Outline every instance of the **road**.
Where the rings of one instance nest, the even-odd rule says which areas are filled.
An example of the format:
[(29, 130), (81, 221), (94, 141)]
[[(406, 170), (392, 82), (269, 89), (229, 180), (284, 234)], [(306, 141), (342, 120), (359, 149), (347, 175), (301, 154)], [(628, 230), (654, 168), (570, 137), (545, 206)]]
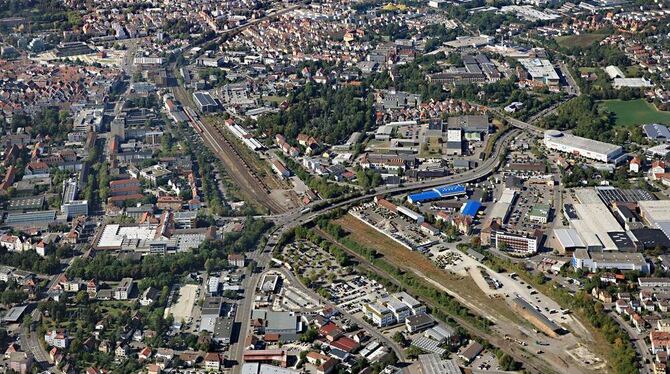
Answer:
[[(547, 362), (514, 344), (509, 344), (500, 333), (495, 331), (487, 332), (471, 324), (471, 322), (457, 315), (449, 315), (458, 325), (467, 331), (472, 335), (484, 339), (499, 348), (517, 361), (522, 363), (525, 369), (533, 373), (540, 373), (545, 374), (555, 372), (559, 372), (555, 366), (552, 366), (552, 362)], [(403, 288), (403, 285), (397, 281), (394, 277), (375, 265), (366, 258), (351, 250), (347, 247), (334, 240), (326, 233), (321, 231), (322, 236), (355, 258), (362, 264), (373, 272), (397, 285), (398, 287)], [(433, 304), (430, 300), (421, 299), (429, 308), (436, 309), (437, 305)], [(481, 314), (474, 311), (472, 311), (476, 314)]]
[(609, 312), (610, 316), (626, 331), (634, 345), (634, 347), (637, 353), (642, 359), (640, 371), (641, 374), (650, 374), (652, 371), (647, 363), (648, 362), (650, 363), (654, 361), (653, 356), (642, 334), (638, 333), (636, 329), (634, 328), (617, 313), (613, 312)]
[[(355, 321), (358, 325), (363, 327), (367, 333), (368, 333), (374, 338), (390, 347), (401, 361), (406, 360), (406, 357), (404, 349), (391, 339), (387, 337), (380, 332), (378, 327), (371, 325), (363, 320), (352, 315), (341, 309), (339, 309), (340, 314), (351, 321)], [(298, 288), (309, 296), (326, 304), (331, 303), (330, 301), (325, 299), (315, 292), (302, 284), (293, 273), (282, 267), (278, 269), (291, 283), (294, 287)]]
[[(30, 351), (41, 368), (46, 368), (51, 366), (48, 353), (46, 351), (40, 344), (39, 339), (37, 332), (32, 332), (29, 330), (29, 326), (25, 326), (21, 335), (21, 347), (25, 350)], [(40, 313), (38, 309), (34, 309), (31, 313), (31, 317), (33, 321), (39, 321), (39, 313)]]
[[(316, 207), (316, 203), (312, 203), (305, 208), (290, 210), (274, 216), (276, 230), (272, 233), (272, 237), (279, 237), (284, 233), (298, 226), (303, 225), (332, 210), (368, 200), (379, 194), (397, 194), (422, 189), (426, 189), (446, 184), (460, 184), (479, 180), (488, 176), (499, 167), (502, 162), (501, 157), (509, 142), (524, 130), (540, 136), (543, 134), (543, 130), (528, 123), (513, 118), (497, 110), (491, 110), (498, 115), (506, 120), (517, 129), (510, 130), (499, 138), (494, 146), (494, 150), (489, 158), (484, 161), (476, 168), (460, 174), (452, 175), (427, 181), (418, 181), (395, 187), (383, 187), (366, 194), (349, 198), (338, 202), (334, 200), (326, 200), (327, 206), (314, 212), (310, 210)], [(270, 240), (262, 250), (258, 248), (249, 255), (250, 259), (256, 261), (261, 271), (253, 273), (245, 280), (244, 285), (246, 292), (244, 299), (239, 303), (235, 321), (239, 324), (239, 332), (236, 343), (231, 344), (229, 352), (229, 360), (241, 364), (244, 350), (244, 341), (248, 333), (250, 315), (256, 292), (256, 288), (261, 276), (269, 267), (272, 252), (275, 246), (274, 240)], [(544, 361), (517, 347), (510, 346), (500, 337), (489, 334), (485, 334), (484, 338), (503, 349), (533, 372), (546, 372), (547, 368)], [(220, 155), (224, 151), (212, 130), (202, 125), (202, 130), (198, 132), (208, 146)], [(236, 365), (232, 372), (239, 372), (241, 365)], [(373, 329), (367, 328), (375, 334), (380, 334)], [(402, 358), (402, 351), (398, 354)]]
[(562, 73), (566, 80), (568, 87), (566, 90), (570, 95), (579, 96), (581, 95), (581, 90), (579, 86), (568, 68), (563, 61), (559, 62), (559, 67)]
[[(434, 187), (446, 184), (468, 183), (486, 177), (498, 168), (502, 162), (500, 156), (511, 140), (522, 132), (517, 129), (512, 129), (500, 137), (496, 143), (491, 157), (486, 160), (476, 168), (463, 173), (435, 179), (434, 180), (413, 182), (403, 186), (389, 188), (385, 187), (373, 192), (331, 204), (320, 210), (313, 212), (296, 209), (274, 216), (275, 230), (271, 233), (270, 238), (262, 250), (258, 248), (249, 254), (249, 258), (257, 262), (257, 266), (263, 271), (251, 275), (244, 283), (246, 293), (244, 299), (239, 303), (236, 319), (240, 324), (238, 343), (232, 344), (229, 351), (229, 360), (241, 363), (244, 349), (243, 342), (248, 332), (248, 327), (251, 311), (255, 297), (256, 287), (260, 279), (260, 274), (266, 271), (269, 267), (271, 259), (271, 254), (276, 245), (276, 238), (298, 226), (303, 225), (334, 209), (368, 200), (379, 194), (393, 194)], [(238, 372), (240, 365), (234, 367), (234, 372)], [(399, 357), (403, 357), (402, 352)]]

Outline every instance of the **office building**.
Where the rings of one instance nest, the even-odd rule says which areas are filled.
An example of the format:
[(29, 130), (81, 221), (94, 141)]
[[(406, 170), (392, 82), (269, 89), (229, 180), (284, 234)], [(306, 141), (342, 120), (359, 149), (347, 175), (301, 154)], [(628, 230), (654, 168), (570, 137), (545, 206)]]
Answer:
[(379, 327), (383, 327), (391, 325), (395, 323), (395, 317), (391, 311), (387, 308), (378, 304), (374, 303), (370, 303), (365, 305), (364, 309), (366, 316), (372, 320), (373, 324)]
[(73, 200), (68, 203), (61, 205), (61, 212), (66, 215), (67, 219), (68, 219), (83, 215), (86, 216), (88, 215), (88, 200)]

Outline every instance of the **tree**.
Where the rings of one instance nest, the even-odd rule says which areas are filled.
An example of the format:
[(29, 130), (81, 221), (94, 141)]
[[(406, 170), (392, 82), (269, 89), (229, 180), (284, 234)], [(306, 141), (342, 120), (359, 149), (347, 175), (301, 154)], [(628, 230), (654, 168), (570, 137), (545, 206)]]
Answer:
[(311, 327), (300, 336), (300, 340), (301, 342), (312, 343), (318, 336), (318, 331), (315, 327)]
[(89, 297), (87, 292), (83, 291), (78, 291), (75, 297), (75, 302), (79, 305), (84, 305), (88, 303)]
[(393, 341), (394, 341), (399, 344), (403, 347), (406, 347), (407, 345), (407, 340), (402, 332), (398, 331), (392, 337)]
[(215, 263), (213, 259), (210, 258), (206, 260), (204, 266), (207, 273), (207, 274), (211, 274), (215, 267)]
[(424, 353), (425, 352), (421, 349), (415, 346), (411, 346), (405, 350), (405, 353), (408, 359), (414, 359), (418, 358), (419, 355)]

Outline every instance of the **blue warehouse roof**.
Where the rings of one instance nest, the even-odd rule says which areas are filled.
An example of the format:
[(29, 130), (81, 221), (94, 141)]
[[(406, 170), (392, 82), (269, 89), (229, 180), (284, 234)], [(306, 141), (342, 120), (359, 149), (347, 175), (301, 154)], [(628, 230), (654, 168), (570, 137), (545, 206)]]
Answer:
[(440, 194), (441, 197), (446, 197), (455, 195), (464, 194), (466, 191), (465, 186), (459, 185), (451, 185), (447, 186), (443, 186), (434, 188), (435, 191)]
[(440, 198), (440, 194), (433, 190), (428, 190), (426, 191), (420, 192), (415, 194), (411, 194), (408, 196), (408, 200), (412, 203), (416, 203), (426, 201), (438, 199)]
[(412, 203), (416, 203), (444, 198), (452, 196), (461, 195), (466, 193), (465, 186), (461, 185), (448, 185), (427, 190), (417, 193), (408, 195), (408, 201)]
[(474, 218), (481, 207), (482, 206), (480, 202), (475, 200), (468, 200), (464, 205), (461, 210), (461, 213), (466, 216), (469, 216)]

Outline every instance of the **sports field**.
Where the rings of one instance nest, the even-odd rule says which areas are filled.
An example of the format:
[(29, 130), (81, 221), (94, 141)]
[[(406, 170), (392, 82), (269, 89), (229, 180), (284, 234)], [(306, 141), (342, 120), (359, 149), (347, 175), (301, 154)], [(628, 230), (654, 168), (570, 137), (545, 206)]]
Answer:
[(583, 48), (599, 42), (603, 40), (607, 35), (595, 33), (591, 34), (572, 35), (560, 36), (556, 37), (556, 40), (559, 45), (566, 48), (577, 47)]
[(616, 114), (616, 121), (617, 125), (626, 126), (630, 126), (651, 123), (655, 123), (670, 124), (670, 112), (660, 111), (653, 105), (642, 99), (628, 101), (616, 100), (606, 100), (601, 102), (602, 107)]

